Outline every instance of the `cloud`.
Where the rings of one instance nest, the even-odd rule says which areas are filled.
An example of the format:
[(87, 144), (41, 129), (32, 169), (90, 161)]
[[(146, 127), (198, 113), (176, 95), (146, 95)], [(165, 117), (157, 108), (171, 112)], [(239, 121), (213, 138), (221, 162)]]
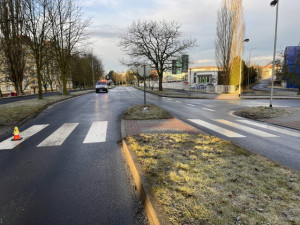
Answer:
[[(83, 4), (88, 16), (93, 18), (93, 24), (89, 27), (88, 31), (94, 43), (95, 52), (103, 57), (103, 61), (112, 68), (107, 69), (122, 70), (126, 70), (119, 62), (119, 56), (123, 54), (120, 49), (116, 44), (121, 33), (125, 32), (130, 24), (135, 20), (175, 20), (182, 24), (181, 30), (184, 37), (197, 39), (198, 47), (188, 52), (188, 53), (195, 63), (203, 64), (214, 63), (215, 59), (214, 52), (215, 48), (214, 44), (216, 29), (217, 12), (220, 7), (222, 0), (175, 0), (171, 1), (165, 0), (147, 0), (143, 1), (137, 0), (88, 0), (83, 2)], [(258, 47), (252, 53), (251, 62), (255, 62), (261, 64), (265, 64), (272, 59), (274, 40), (275, 14), (275, 8), (270, 6), (270, 1), (252, 0), (245, 0), (243, 1), (246, 32), (245, 36), (250, 39), (249, 43), (245, 44), (244, 58), (248, 59), (249, 50), (254, 47)], [(300, 20), (300, 1), (290, 0), (280, 1), (279, 9), (278, 36), (277, 49), (282, 50), (287, 46), (298, 45), (300, 38), (300, 31), (297, 26)]]

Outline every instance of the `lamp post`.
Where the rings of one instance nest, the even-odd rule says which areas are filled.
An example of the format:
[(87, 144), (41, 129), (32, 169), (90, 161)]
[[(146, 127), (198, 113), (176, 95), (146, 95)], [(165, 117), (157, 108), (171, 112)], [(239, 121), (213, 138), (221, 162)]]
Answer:
[(271, 5), (272, 7), (276, 6), (276, 16), (275, 29), (274, 46), (273, 56), (272, 71), (271, 85), (270, 102), (270, 108), (272, 108), (273, 91), (274, 82), (275, 66), (275, 60), (276, 50), (277, 36), (277, 32), (278, 16), (278, 12), (279, 0), (274, 0), (270, 3), (270, 7)]
[[(241, 55), (240, 59), (241, 57), (240, 62), (240, 70), (239, 85), (239, 98), (241, 95), (241, 85), (242, 71), (242, 61), (243, 49), (243, 45), (241, 48)], [(244, 39), (243, 42), (249, 42), (249, 39)]]

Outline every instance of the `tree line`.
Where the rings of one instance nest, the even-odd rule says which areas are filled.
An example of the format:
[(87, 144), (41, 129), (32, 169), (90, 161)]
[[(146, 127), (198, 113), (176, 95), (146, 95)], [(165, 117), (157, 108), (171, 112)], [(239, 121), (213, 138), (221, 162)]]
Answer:
[[(84, 55), (80, 50), (84, 45), (84, 41), (87, 37), (84, 31), (90, 23), (90, 19), (84, 19), (82, 9), (79, 1), (67, 0), (0, 0), (0, 38), (2, 66), (6, 75), (13, 84), (18, 94), (22, 94), (24, 89), (23, 84), (25, 73), (29, 71), (27, 67), (29, 58), (31, 58), (35, 65), (34, 70), (38, 82), (39, 98), (42, 99), (42, 89), (53, 82), (53, 75), (56, 75), (62, 87), (63, 94), (67, 94), (67, 85), (71, 77), (75, 85), (85, 86), (92, 84), (97, 77), (103, 75), (103, 67), (101, 59), (90, 53)], [(90, 70), (94, 76), (81, 77)], [(82, 67), (80, 70), (73, 67)], [(78, 71), (83, 71), (79, 75)], [(83, 69), (84, 65), (87, 68)]]

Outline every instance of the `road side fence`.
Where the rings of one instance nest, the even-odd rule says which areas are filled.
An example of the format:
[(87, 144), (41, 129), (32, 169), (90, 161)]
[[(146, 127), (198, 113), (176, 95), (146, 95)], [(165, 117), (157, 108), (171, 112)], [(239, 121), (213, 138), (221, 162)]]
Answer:
[[(210, 93), (233, 93), (235, 92), (235, 88), (234, 85), (226, 85), (208, 86), (204, 86), (193, 84), (191, 85), (186, 82), (172, 82), (168, 83), (163, 83), (163, 88), (166, 89), (177, 89), (182, 90), (199, 92)], [(151, 81), (150, 86), (148, 82), (147, 86), (148, 86), (151, 88), (158, 88), (159, 86), (158, 82), (156, 81)]]

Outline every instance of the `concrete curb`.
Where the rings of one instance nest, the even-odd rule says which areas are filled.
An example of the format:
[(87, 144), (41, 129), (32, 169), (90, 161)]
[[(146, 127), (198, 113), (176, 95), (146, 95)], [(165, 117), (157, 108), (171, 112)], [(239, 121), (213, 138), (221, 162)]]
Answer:
[(140, 169), (138, 164), (137, 159), (133, 152), (129, 149), (127, 144), (125, 140), (122, 140), (122, 145), (125, 158), (130, 170), (132, 176), (144, 207), (150, 225), (156, 225), (164, 224), (166, 223), (161, 222), (157, 213), (157, 211), (154, 206), (152, 198), (149, 194), (148, 188), (146, 187), (150, 185), (146, 184), (145, 183), (145, 182), (140, 174)]
[(166, 225), (170, 224), (165, 217), (161, 215), (163, 214), (158, 212), (163, 211), (161, 210), (159, 205), (155, 203), (155, 201), (151, 195), (150, 193), (151, 189), (150, 185), (147, 181), (141, 169), (141, 167), (135, 154), (128, 146), (126, 141), (123, 138), (122, 143), (123, 150), (125, 157), (125, 158), (137, 189), (144, 207), (150, 225)]
[(129, 147), (125, 139), (126, 135), (125, 124), (125, 120), (121, 119), (121, 129), (122, 145), (124, 156), (135, 184), (140, 197), (144, 207), (150, 225), (159, 225), (170, 224), (166, 218), (160, 213), (162, 210), (158, 204), (154, 200), (150, 193), (151, 193), (151, 187), (144, 175), (136, 155)]

